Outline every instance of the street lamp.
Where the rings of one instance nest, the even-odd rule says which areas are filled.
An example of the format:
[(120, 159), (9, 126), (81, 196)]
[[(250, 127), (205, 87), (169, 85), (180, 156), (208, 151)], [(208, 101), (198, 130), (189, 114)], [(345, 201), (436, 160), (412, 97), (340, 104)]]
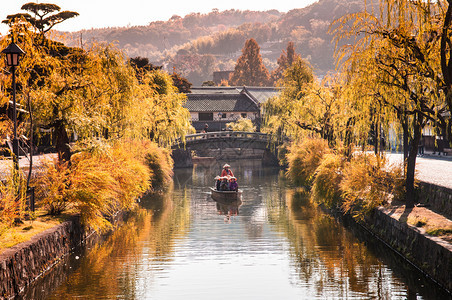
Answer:
[(14, 125), (12, 145), (13, 145), (13, 156), (14, 166), (16, 170), (19, 170), (19, 146), (17, 136), (17, 126), (16, 103), (16, 90), (15, 73), (15, 69), (19, 64), (19, 59), (21, 55), (26, 53), (16, 44), (12, 41), (8, 46), (8, 47), (3, 50), (2, 53), (6, 54), (6, 62), (7, 66), (11, 67), (12, 71), (12, 78), (13, 100), (13, 121)]

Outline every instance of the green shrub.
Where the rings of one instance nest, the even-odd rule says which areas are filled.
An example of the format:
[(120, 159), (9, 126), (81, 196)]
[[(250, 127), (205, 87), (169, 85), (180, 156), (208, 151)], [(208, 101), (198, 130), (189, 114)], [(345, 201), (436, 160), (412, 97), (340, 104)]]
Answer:
[(452, 228), (434, 228), (436, 229), (431, 229), (426, 231), (427, 234), (434, 236), (438, 236), (452, 234)]

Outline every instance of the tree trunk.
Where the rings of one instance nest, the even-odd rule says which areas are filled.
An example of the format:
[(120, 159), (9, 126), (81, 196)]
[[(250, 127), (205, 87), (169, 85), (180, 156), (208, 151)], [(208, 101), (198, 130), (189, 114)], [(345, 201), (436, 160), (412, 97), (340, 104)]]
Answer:
[(347, 122), (345, 136), (344, 140), (345, 148), (345, 156), (348, 162), (350, 160), (352, 156), (352, 140), (353, 132), (352, 130), (355, 123), (355, 119), (356, 118), (352, 117), (347, 120)]
[(402, 122), (403, 134), (403, 142), (402, 140), (403, 146), (402, 144), (403, 150), (403, 157), (404, 165), (406, 165), (407, 157), (408, 159), (409, 143), (409, 134), (407, 121), (406, 120)]
[(410, 208), (414, 207), (415, 197), (415, 189), (414, 185), (415, 179), (415, 173), (416, 161), (418, 150), (418, 146), (421, 138), (422, 132), (422, 126), (419, 124), (422, 124), (423, 120), (422, 116), (415, 116), (414, 127), (414, 135), (406, 162), (406, 182), (405, 180), (406, 194), (405, 198), (406, 202), (406, 208)]
[(66, 162), (70, 163), (71, 154), (69, 144), (69, 138), (64, 124), (63, 121), (59, 120), (55, 123), (55, 127), (54, 137), (55, 145), (58, 155), (58, 159), (60, 163), (62, 163)]
[[(442, 73), (444, 81), (444, 87), (442, 88), (445, 95), (445, 100), (447, 104), (449, 112), (452, 114), (452, 61), (451, 57), (452, 53), (452, 50), (450, 46), (451, 40), (452, 11), (452, 0), (447, 0), (448, 4), (442, 27), (440, 46), (441, 68)], [(449, 124), (445, 124), (446, 135), (452, 143), (452, 129), (451, 120), (449, 120)]]

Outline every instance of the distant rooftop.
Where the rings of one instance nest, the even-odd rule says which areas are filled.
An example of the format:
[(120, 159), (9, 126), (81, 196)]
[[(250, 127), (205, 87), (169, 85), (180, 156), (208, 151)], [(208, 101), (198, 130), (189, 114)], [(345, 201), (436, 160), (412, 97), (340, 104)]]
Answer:
[(185, 106), (189, 111), (196, 112), (251, 112), (260, 111), (258, 106), (248, 95), (242, 94), (238, 93), (201, 94), (187, 94), (188, 99)]
[(234, 94), (238, 94), (241, 92), (235, 87), (226, 86), (228, 87), (211, 86), (205, 86), (199, 87), (201, 86), (195, 86), (197, 87), (192, 87), (190, 88), (191, 92), (191, 94), (220, 94), (229, 93)]
[(269, 98), (274, 97), (278, 95), (281, 89), (282, 88), (272, 87), (246, 87), (246, 86), (242, 88), (242, 92), (247, 92), (254, 100), (258, 101), (259, 104), (262, 104), (268, 100)]
[(266, 101), (270, 98), (278, 95), (281, 89), (276, 87), (263, 87), (241, 86), (228, 86), (224, 87), (212, 86), (204, 86), (200, 87), (191, 87), (191, 94), (231, 94), (246, 93), (255, 101), (260, 104), (264, 103)]

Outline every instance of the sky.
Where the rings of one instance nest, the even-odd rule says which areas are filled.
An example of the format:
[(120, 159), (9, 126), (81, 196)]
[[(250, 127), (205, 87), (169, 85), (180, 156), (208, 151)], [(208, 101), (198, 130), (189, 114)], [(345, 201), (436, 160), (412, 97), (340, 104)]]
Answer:
[[(289, 0), (267, 1), (251, 0), (247, 1), (241, 0), (217, 1), (207, 0), (165, 0), (158, 1), (152, 0), (51, 0), (37, 1), (29, 0), (1, 0), (0, 9), (0, 20), (4, 20), (7, 15), (23, 12), (20, 8), (23, 4), (30, 2), (47, 3), (51, 3), (60, 6), (62, 10), (77, 11), (80, 15), (55, 26), (54, 29), (62, 31), (77, 31), (83, 29), (110, 27), (118, 27), (140, 25), (146, 25), (153, 21), (165, 21), (174, 15), (178, 15), (182, 17), (192, 12), (208, 13), (216, 8), (221, 11), (229, 9), (252, 10), (262, 11), (265, 10), (276, 9), (282, 12), (286, 12), (292, 9), (305, 7), (312, 3), (317, 2), (317, 0)], [(8, 30), (8, 25), (0, 24), (0, 32), (3, 36)]]

